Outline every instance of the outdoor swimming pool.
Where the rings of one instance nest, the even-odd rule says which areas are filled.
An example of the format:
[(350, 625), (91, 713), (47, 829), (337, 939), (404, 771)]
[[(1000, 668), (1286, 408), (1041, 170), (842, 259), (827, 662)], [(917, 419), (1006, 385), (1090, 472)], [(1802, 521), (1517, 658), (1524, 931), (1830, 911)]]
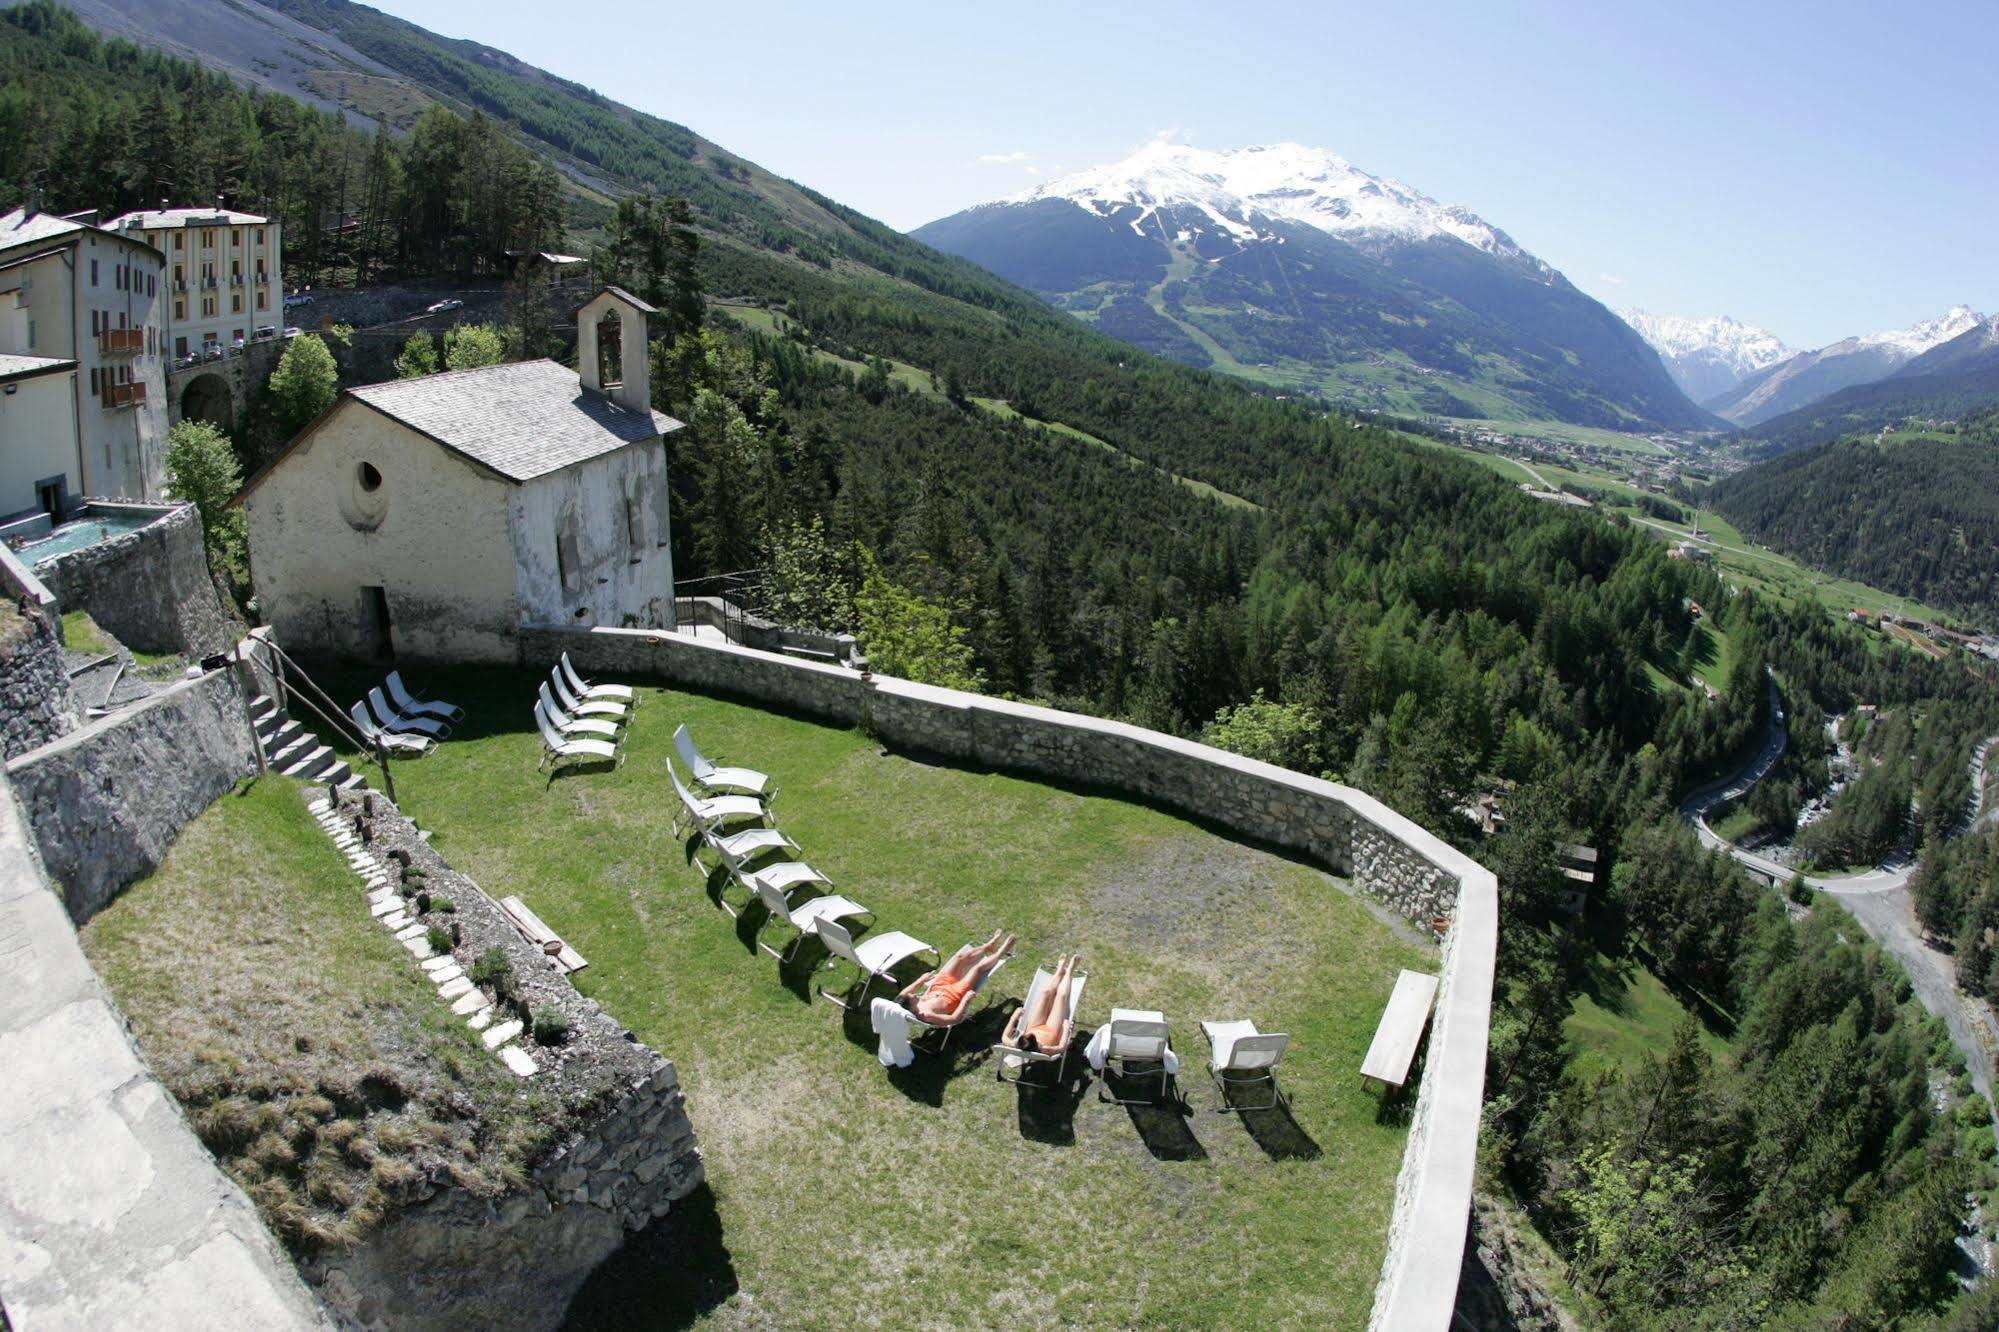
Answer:
[(81, 518), (62, 524), (47, 535), (17, 548), (16, 553), (23, 563), (32, 566), (42, 560), (76, 551), (143, 527), (163, 516), (160, 510), (127, 511), (89, 508)]

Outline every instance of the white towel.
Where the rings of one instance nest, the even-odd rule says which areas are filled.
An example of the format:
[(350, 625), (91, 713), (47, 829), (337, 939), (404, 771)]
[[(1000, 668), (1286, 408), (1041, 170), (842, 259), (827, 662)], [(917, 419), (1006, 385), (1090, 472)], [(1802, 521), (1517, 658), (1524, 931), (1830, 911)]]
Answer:
[(884, 1067), (907, 1067), (914, 1062), (915, 1052), (910, 1043), (910, 1033), (913, 1026), (923, 1026), (918, 1019), (897, 1001), (878, 997), (871, 1000), (870, 1013), (872, 1030), (878, 1035), (878, 1059)]

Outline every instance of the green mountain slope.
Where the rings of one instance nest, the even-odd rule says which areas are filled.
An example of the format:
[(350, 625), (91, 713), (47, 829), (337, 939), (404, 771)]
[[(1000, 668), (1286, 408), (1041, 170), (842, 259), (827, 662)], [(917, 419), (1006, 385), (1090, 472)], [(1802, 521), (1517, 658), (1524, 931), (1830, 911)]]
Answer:
[(1799, 449), (1717, 482), (1710, 492), (1713, 505), (1747, 535), (1810, 564), (1964, 614), (1981, 623), (1999, 624), (1999, 409), (1985, 409), (1949, 432), (1878, 443), (1872, 438), (1850, 439)]

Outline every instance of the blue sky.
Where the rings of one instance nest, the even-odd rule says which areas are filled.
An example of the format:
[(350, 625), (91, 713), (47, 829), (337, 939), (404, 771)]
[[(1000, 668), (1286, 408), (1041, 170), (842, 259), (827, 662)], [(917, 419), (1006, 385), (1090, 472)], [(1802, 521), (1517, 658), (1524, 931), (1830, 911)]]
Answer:
[(1041, 176), (1117, 159), (1163, 130), (1212, 149), (1289, 139), (1332, 149), (1360, 167), (1473, 209), (1607, 303), (1681, 314), (1726, 313), (1765, 326), (1799, 348), (1921, 320), (1959, 302), (1999, 312), (1999, 155), (1989, 94), (1999, 9), (1987, 0), (1892, 6), (1849, 0), (1633, 0), (1629, 3), (1468, 3), (1052, 4), (691, 4), (631, 0), (371, 0), (377, 6), (447, 35), (476, 38), (693, 130), (902, 229), (1027, 186)]

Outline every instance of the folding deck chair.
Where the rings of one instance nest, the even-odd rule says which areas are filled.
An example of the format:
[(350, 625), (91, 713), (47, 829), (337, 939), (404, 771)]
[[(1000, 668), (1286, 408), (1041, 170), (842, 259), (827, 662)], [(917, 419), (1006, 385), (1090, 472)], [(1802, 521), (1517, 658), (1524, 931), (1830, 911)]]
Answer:
[[(1086, 972), (1076, 972), (1071, 975), (1065, 1024), (1060, 1049), (1030, 1051), (1008, 1047), (1003, 1042), (994, 1045), (996, 1080), (1018, 1084), (1025, 1083), (1027, 1072), (1036, 1067), (1055, 1063), (1058, 1082), (1066, 1079), (1066, 1065), (1076, 1032), (1076, 1015), (1088, 976)], [(1054, 974), (1048, 967), (1038, 967), (1023, 1002), (1023, 1008), (1033, 1007), (1039, 998), (1054, 982)]]
[[(1088, 1053), (1091, 1065), (1107, 1075), (1099, 1089), (1099, 1100), (1125, 1105), (1152, 1105), (1165, 1100), (1170, 1081), (1177, 1073), (1180, 1059), (1171, 1048), (1168, 1025), (1162, 1012), (1112, 1008), (1110, 1023), (1093, 1035)], [(1159, 1094), (1154, 1100), (1124, 1097), (1110, 1090), (1108, 1076), (1114, 1064), (1119, 1079), (1154, 1076), (1150, 1071), (1134, 1075), (1133, 1064), (1158, 1064)]]
[[(911, 1047), (940, 1055), (947, 1050), (953, 1034), (971, 1020), (984, 988), (1013, 957), (1009, 954), (1001, 959), (978, 979), (967, 1002), (963, 1013), (957, 1023), (944, 1025), (930, 1023), (912, 1013), (909, 1025), (915, 1033), (911, 1038)], [(943, 1034), (931, 1044), (919, 1044), (928, 1041), (939, 1032)]]
[[(940, 960), (934, 947), (900, 931), (870, 936), (857, 945), (847, 928), (836, 921), (821, 917), (815, 923), (815, 931), (831, 955), (827, 965), (830, 970), (843, 960), (857, 967), (862, 975), (859, 998), (865, 999), (867, 990), (877, 981), (892, 980), (893, 968), (908, 960), (928, 952), (933, 966)], [(818, 991), (821, 997), (845, 1010), (853, 1006), (821, 986)]]
[[(873, 918), (872, 911), (846, 897), (832, 894), (815, 896), (794, 907), (787, 894), (754, 871), (746, 880), (757, 898), (765, 905), (771, 919), (785, 921), (795, 932), (792, 942), (781, 952), (763, 942), (761, 927), (756, 940), (757, 947), (782, 963), (789, 962), (804, 939), (816, 933), (820, 920), (844, 921), (860, 917)], [(763, 928), (768, 928), (768, 919)]]
[(567, 736), (592, 736), (615, 740), (620, 734), (619, 722), (595, 718), (576, 718), (571, 716), (553, 700), (548, 684), (545, 682), (538, 686), (538, 702), (558, 730)]
[(536, 721), (544, 743), (544, 754), (538, 767), (548, 765), (552, 760), (559, 766), (564, 763), (581, 763), (605, 761), (620, 765), (624, 759), (620, 747), (612, 742), (599, 739), (566, 737), (557, 729), (538, 701), (534, 708)]
[(390, 671), (385, 680), (388, 697), (402, 716), (428, 716), (455, 724), (461, 722), (465, 715), (462, 709), (448, 703), (436, 700), (422, 700), (406, 686), (398, 671)]
[[(1253, 1020), (1203, 1021), (1201, 1026), (1210, 1047), (1209, 1071), (1221, 1098), (1220, 1114), (1239, 1110), (1270, 1109), (1289, 1103), (1276, 1082), (1275, 1071), (1291, 1040), (1288, 1034), (1259, 1032)], [(1268, 1085), (1271, 1100), (1259, 1105), (1230, 1105), (1229, 1094), (1232, 1088)]]
[(560, 656), (557, 667), (573, 694), (583, 699), (594, 700), (608, 699), (636, 706), (638, 701), (636, 694), (630, 686), (611, 684), (590, 684), (575, 669), (568, 654), (564, 652)]
[(363, 703), (357, 700), (348, 711), (364, 739), (371, 743), (382, 743), (390, 753), (413, 757), (419, 757), (429, 752), (434, 743), (429, 737), (411, 733), (389, 731), (378, 726), (370, 717)]
[(763, 822), (770, 816), (761, 801), (749, 796), (731, 795), (696, 797), (681, 780), (670, 758), (666, 762), (668, 773), (679, 802), (680, 812), (675, 815), (672, 826), (675, 836), (679, 835), (684, 822), (690, 823), (708, 845), (716, 845), (720, 829), (728, 824), (748, 821)]
[(630, 707), (625, 703), (610, 699), (586, 699), (569, 688), (559, 668), (552, 668), (547, 682), (564, 711), (577, 718), (592, 718), (622, 722), (629, 719)]
[(711, 793), (733, 793), (746, 794), (768, 799), (772, 795), (769, 775), (751, 769), (738, 767), (718, 767), (705, 758), (697, 748), (687, 727), (683, 724), (677, 728), (672, 740), (683, 763), (687, 765), (696, 786)]
[(431, 717), (412, 717), (399, 715), (384, 696), (381, 687), (369, 688), (366, 698), (370, 711), (380, 729), (394, 733), (414, 733), (441, 740), (449, 736), (452, 727), (442, 720)]

